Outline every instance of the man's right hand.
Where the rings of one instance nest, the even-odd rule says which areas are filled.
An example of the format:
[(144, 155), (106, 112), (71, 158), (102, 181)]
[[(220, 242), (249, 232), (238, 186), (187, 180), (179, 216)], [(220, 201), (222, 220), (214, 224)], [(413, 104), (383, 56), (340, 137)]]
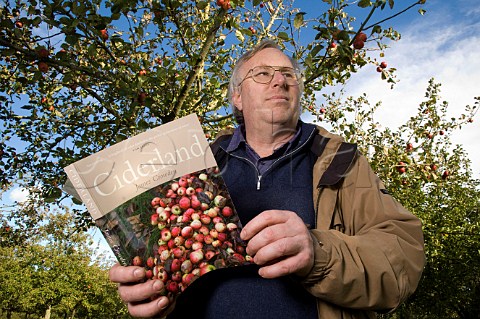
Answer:
[(165, 296), (158, 295), (164, 288), (164, 283), (160, 280), (148, 280), (144, 281), (145, 277), (145, 271), (143, 267), (132, 266), (124, 267), (117, 264), (110, 269), (109, 274), (110, 280), (118, 284), (118, 292), (121, 298), (128, 306), (129, 313), (134, 317), (145, 318), (166, 315), (169, 304), (169, 299)]

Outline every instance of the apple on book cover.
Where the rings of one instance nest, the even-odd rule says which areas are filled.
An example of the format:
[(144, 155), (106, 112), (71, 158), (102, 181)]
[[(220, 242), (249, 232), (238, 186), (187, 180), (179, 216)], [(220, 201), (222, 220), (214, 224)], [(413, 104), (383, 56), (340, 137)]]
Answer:
[(237, 266), (250, 263), (251, 257), (246, 254), (245, 244), (239, 237), (241, 224), (227, 189), (196, 115), (192, 114), (177, 120), (167, 123), (111, 146), (70, 165), (65, 168), (69, 181), (66, 191), (81, 198), (121, 265), (135, 265), (145, 267), (148, 279), (161, 279), (165, 284), (164, 294), (174, 298), (198, 278), (215, 269)]

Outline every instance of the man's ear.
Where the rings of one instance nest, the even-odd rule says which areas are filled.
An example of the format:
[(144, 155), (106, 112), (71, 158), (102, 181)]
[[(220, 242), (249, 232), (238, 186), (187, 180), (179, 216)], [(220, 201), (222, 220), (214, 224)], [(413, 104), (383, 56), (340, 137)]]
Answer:
[(242, 100), (240, 92), (240, 88), (236, 88), (233, 93), (232, 97), (232, 101), (235, 107), (240, 111), (242, 111), (243, 107), (242, 106)]

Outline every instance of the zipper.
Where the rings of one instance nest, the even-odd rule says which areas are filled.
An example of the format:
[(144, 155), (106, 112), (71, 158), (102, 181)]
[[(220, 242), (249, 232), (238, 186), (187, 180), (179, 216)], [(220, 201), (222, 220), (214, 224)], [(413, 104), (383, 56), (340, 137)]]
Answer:
[(243, 157), (233, 154), (229, 153), (229, 155), (238, 159), (244, 161), (248, 163), (256, 170), (257, 176), (257, 190), (260, 190), (261, 182), (262, 175), (260, 173), (258, 169), (252, 161), (251, 161), (247, 158)]
[(282, 156), (273, 162), (272, 164), (262, 175), (257, 168), (254, 163), (247, 158), (238, 156), (234, 154), (229, 153), (229, 155), (236, 158), (247, 162), (251, 164), (256, 171), (257, 175), (257, 190), (261, 190), (261, 180), (264, 175), (269, 171), (280, 161), (289, 156), (293, 155), (301, 150), (307, 142), (309, 142), (312, 136), (315, 134), (316, 130), (313, 130), (310, 134), (308, 138), (298, 147), (289, 153)]
[[(292, 151), (282, 156), (273, 162), (271, 166), (264, 172), (264, 175), (270, 170), (280, 161), (289, 156), (293, 155), (298, 152), (304, 147), (306, 143), (310, 141), (311, 138), (316, 131), (314, 129), (310, 134), (308, 138), (298, 147)], [(257, 186), (257, 190), (260, 190), (260, 181), (262, 176), (260, 174), (258, 177)]]

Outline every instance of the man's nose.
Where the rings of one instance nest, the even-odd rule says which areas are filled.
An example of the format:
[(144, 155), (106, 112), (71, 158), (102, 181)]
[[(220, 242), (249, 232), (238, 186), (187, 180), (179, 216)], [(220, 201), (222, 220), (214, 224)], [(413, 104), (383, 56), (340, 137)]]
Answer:
[(279, 70), (275, 70), (274, 73), (272, 81), (272, 85), (276, 86), (277, 85), (281, 86), (285, 86), (286, 82), (286, 78), (285, 77)]

